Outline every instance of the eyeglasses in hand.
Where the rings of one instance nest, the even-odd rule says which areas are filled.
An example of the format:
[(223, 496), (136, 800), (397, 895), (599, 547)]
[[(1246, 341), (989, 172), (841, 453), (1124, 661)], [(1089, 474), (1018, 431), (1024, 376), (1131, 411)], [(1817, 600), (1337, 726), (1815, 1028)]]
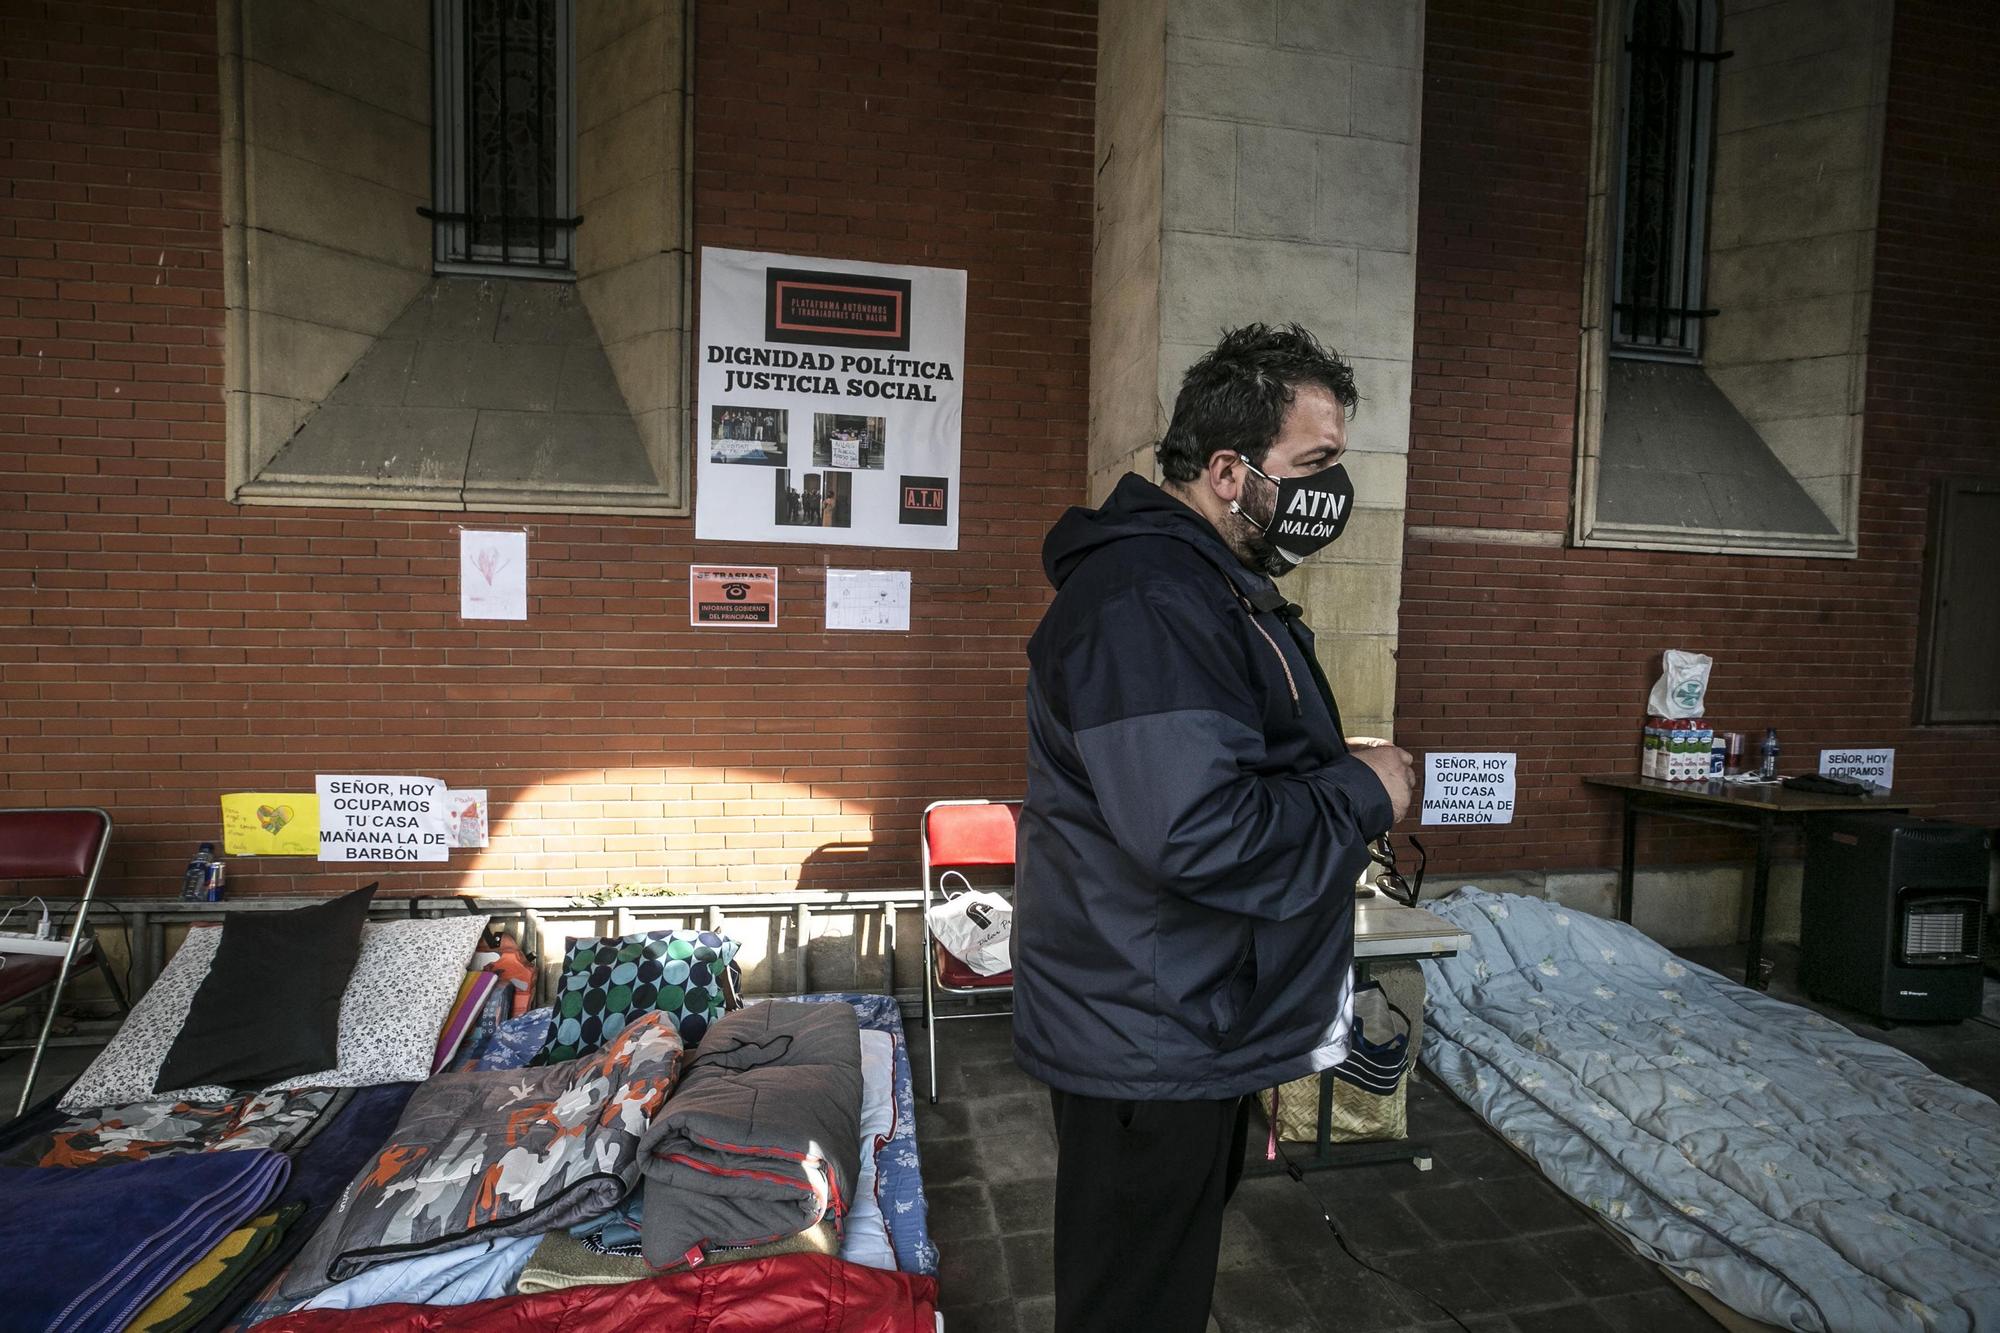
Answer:
[(1393, 900), (1406, 906), (1415, 906), (1421, 894), (1427, 860), (1427, 855), (1419, 839), (1408, 834), (1408, 840), (1417, 857), (1414, 884), (1405, 879), (1398, 869), (1394, 845), (1389, 835), (1384, 833), (1369, 845), (1369, 860), (1383, 868), (1384, 873), (1377, 881), (1377, 886)]

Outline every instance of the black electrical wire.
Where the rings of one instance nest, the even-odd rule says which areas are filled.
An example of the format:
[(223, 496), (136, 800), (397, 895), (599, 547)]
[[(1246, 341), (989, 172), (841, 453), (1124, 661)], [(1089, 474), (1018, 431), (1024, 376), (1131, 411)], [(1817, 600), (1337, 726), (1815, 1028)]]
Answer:
[(1302, 1169), (1295, 1164), (1278, 1139), (1276, 1146), (1287, 1175), (1306, 1189), (1343, 1253), (1359, 1267), (1404, 1290), (1420, 1297), (1441, 1313), (1465, 1333), (1470, 1333), (1469, 1328), (1457, 1314), (1435, 1298), (1395, 1277), (1363, 1258), (1353, 1249), (1320, 1193), (1308, 1182)]

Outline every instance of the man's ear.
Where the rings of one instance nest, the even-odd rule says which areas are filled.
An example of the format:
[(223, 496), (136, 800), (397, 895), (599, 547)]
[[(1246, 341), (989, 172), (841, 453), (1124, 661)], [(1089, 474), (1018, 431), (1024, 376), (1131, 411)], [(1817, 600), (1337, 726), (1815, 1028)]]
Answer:
[(1225, 504), (1236, 501), (1242, 497), (1247, 471), (1240, 456), (1231, 450), (1218, 450), (1209, 456), (1203, 475), (1211, 491)]

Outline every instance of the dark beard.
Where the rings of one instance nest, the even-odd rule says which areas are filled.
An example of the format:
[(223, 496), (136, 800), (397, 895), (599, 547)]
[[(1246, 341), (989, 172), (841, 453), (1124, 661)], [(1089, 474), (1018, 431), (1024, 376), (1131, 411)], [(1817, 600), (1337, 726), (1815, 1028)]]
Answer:
[(1275, 579), (1293, 572), (1298, 566), (1279, 552), (1266, 535), (1246, 514), (1239, 513), (1235, 516), (1237, 524), (1231, 543), (1232, 548), (1245, 565), (1260, 573)]

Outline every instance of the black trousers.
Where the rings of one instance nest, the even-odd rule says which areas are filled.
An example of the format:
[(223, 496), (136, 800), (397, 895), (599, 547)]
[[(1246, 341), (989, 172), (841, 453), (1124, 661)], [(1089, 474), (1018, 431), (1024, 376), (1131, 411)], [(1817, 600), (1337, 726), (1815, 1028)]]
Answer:
[(1217, 1101), (1114, 1101), (1051, 1090), (1058, 1154), (1054, 1229), (1055, 1329), (1065, 1333), (1203, 1333), (1209, 1312), (1219, 1252), (1223, 1209), (1241, 1179), (1250, 1105), (1246, 1097)]

